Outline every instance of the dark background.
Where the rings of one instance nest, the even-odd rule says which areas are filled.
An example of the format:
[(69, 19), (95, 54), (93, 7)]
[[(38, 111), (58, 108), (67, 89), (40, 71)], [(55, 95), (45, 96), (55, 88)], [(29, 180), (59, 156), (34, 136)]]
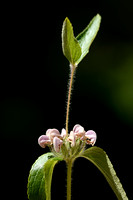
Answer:
[[(69, 131), (77, 123), (81, 124), (87, 130), (91, 129), (96, 131), (98, 137), (96, 145), (102, 148), (107, 152), (122, 183), (130, 200), (133, 198), (131, 183), (132, 179), (132, 147), (133, 125), (133, 10), (133, 4), (131, 0), (123, 1), (118, 0), (106, 1), (104, 0), (89, 2), (64, 2), (50, 1), (46, 3), (30, 3), (18, 1), (20, 3), (6, 3), (1, 6), (1, 45), (0, 90), (0, 124), (1, 146), (1, 165), (2, 169), (1, 173), (2, 191), (4, 199), (27, 199), (26, 191), (28, 175), (31, 166), (40, 155), (48, 151), (48, 149), (41, 149), (37, 143), (37, 138), (49, 128), (56, 128), (60, 130), (65, 126), (65, 119), (67, 84), (69, 76), (69, 63), (63, 55), (61, 45), (61, 32), (63, 20), (68, 16), (74, 27), (75, 36), (84, 29), (92, 18), (98, 13), (102, 15), (102, 23), (98, 34), (90, 49), (90, 53), (84, 59), (78, 67), (76, 74), (72, 99), (69, 124)], [(80, 158), (75, 161), (73, 173), (72, 199), (117, 199), (102, 175), (92, 164), (85, 160)], [(63, 162), (57, 165), (54, 170), (52, 186), (52, 200), (58, 199), (65, 199), (66, 193), (66, 170), (65, 163)]]

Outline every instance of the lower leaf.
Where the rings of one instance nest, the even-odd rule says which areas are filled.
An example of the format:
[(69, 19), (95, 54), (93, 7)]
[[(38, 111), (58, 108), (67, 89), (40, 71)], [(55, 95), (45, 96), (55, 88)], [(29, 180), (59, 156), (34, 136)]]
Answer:
[(118, 199), (119, 200), (128, 200), (128, 197), (127, 197), (125, 192), (119, 179), (117, 176), (112, 164), (105, 151), (102, 149), (98, 147), (92, 147), (84, 151), (84, 153), (79, 157), (83, 157), (87, 159), (93, 163), (102, 173), (105, 177), (112, 189), (116, 195)]
[(50, 200), (51, 198), (51, 185), (53, 170), (56, 163), (61, 159), (57, 157), (54, 157), (53, 153), (46, 153), (41, 156), (36, 160), (31, 169), (30, 172), (28, 180), (28, 185), (27, 192), (29, 200)]

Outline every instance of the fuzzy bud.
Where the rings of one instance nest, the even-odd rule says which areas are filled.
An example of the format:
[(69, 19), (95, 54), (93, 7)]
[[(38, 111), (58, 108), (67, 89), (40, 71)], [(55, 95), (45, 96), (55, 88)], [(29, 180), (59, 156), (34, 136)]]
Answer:
[(64, 139), (66, 136), (66, 130), (63, 128), (61, 132), (61, 135)]
[(76, 136), (74, 132), (72, 131), (71, 131), (69, 136), (68, 139), (71, 143), (71, 147), (74, 147), (76, 142)]

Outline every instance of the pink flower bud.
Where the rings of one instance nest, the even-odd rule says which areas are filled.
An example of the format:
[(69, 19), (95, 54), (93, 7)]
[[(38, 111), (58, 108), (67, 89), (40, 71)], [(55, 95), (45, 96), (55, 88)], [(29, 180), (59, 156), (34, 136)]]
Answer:
[(95, 144), (97, 136), (95, 132), (92, 130), (87, 131), (85, 134), (86, 139), (87, 138), (86, 142), (87, 144), (91, 144), (93, 146)]
[(72, 131), (71, 130), (69, 137), (68, 136), (68, 141), (72, 142), (71, 143), (71, 147), (74, 147), (76, 142), (76, 137), (74, 132)]
[(56, 129), (49, 129), (46, 131), (46, 135), (49, 136), (50, 140), (53, 142), (54, 137), (57, 137), (62, 138), (59, 131)]
[(48, 145), (51, 144), (51, 141), (48, 136), (44, 135), (43, 135), (39, 137), (38, 140), (38, 144), (43, 148), (45, 148), (47, 144)]
[(66, 136), (66, 130), (63, 128), (61, 132), (61, 135), (64, 139)]
[(83, 138), (85, 134), (85, 130), (84, 129), (81, 125), (78, 124), (73, 127), (73, 131), (75, 134), (77, 138), (81, 138), (82, 137)]
[(63, 143), (64, 142), (57, 137), (54, 137), (53, 140), (53, 145), (56, 152), (59, 153), (62, 145)]

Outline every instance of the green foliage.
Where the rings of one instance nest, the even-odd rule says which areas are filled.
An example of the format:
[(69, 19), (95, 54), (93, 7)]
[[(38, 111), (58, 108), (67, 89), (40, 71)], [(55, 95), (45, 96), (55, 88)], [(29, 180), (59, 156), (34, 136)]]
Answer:
[(60, 158), (56, 157), (54, 157), (53, 153), (46, 153), (39, 157), (33, 165), (30, 171), (29, 177), (28, 180), (28, 189), (27, 191), (29, 200), (50, 200), (51, 198), (51, 183), (53, 171), (54, 167), (57, 162), (61, 160)]
[(76, 38), (78, 41), (82, 50), (82, 53), (78, 61), (76, 62), (78, 63), (84, 58), (89, 51), (90, 46), (92, 43), (94, 39), (95, 38), (100, 26), (101, 18), (101, 17), (98, 13), (91, 21), (87, 27), (79, 34)]
[(62, 46), (63, 52), (66, 57), (71, 64), (75, 64), (78, 59), (80, 58), (81, 54), (81, 49), (79, 44), (77, 40), (74, 36), (72, 24), (70, 22), (68, 18), (67, 17), (64, 21), (62, 31)]
[[(46, 153), (39, 157), (33, 165), (30, 171), (29, 177), (28, 180), (28, 192), (27, 190), (29, 200), (51, 200), (51, 184), (53, 171), (55, 164), (59, 161), (60, 161), (64, 160), (58, 157), (55, 157), (53, 153)], [(82, 154), (79, 151), (79, 156), (76, 155), (76, 158), (81, 157), (83, 157), (87, 159), (93, 163), (102, 173), (106, 179), (112, 189), (119, 200), (128, 200), (128, 199), (120, 181), (116, 174), (116, 173), (110, 160), (104, 150), (98, 147), (91, 147), (84, 151)], [(74, 158), (71, 159), (74, 160)]]
[(101, 20), (101, 17), (98, 13), (91, 21), (87, 27), (75, 38), (74, 36), (73, 29), (72, 25), (68, 18), (65, 19), (63, 24), (62, 33), (62, 46), (63, 52), (65, 56), (71, 64), (79, 64), (80, 62), (85, 56), (89, 51), (90, 46), (96, 36), (97, 33), (99, 29)]
[(105, 177), (109, 184), (119, 200), (128, 200), (128, 199), (124, 190), (121, 183), (120, 182), (119, 178), (117, 176), (112, 164), (107, 155), (101, 148), (97, 147), (92, 147), (84, 151), (84, 153), (80, 156), (87, 159), (93, 163), (102, 173)]

